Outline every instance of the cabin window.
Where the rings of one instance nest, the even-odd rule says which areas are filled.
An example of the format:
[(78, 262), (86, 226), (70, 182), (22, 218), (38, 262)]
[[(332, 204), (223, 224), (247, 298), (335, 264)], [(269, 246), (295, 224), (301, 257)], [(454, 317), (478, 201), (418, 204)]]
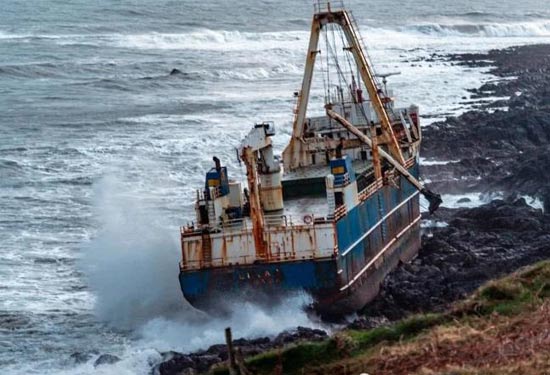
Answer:
[(311, 161), (314, 166), (316, 163), (316, 155), (317, 154), (313, 153), (311, 155)]
[(367, 160), (367, 151), (363, 150), (362, 149), (360, 153), (361, 159), (362, 160), (364, 161)]

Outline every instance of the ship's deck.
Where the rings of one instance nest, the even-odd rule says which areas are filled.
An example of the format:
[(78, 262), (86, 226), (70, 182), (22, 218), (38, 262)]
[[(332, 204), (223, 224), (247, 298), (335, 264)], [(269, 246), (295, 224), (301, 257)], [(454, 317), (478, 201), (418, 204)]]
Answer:
[(291, 219), (293, 224), (301, 224), (304, 222), (303, 218), (307, 215), (311, 215), (315, 218), (320, 218), (328, 216), (328, 206), (326, 196), (319, 196), (317, 197), (306, 197), (286, 199), (284, 202), (285, 207), (284, 210), (284, 215)]
[[(328, 165), (312, 165), (310, 166), (290, 171), (285, 170), (283, 178), (283, 183), (288, 182), (301, 180), (320, 179), (318, 178), (324, 179), (330, 173)], [(371, 160), (353, 160), (352, 165), (354, 170), (357, 175), (362, 174), (366, 174), (370, 172), (373, 168)]]

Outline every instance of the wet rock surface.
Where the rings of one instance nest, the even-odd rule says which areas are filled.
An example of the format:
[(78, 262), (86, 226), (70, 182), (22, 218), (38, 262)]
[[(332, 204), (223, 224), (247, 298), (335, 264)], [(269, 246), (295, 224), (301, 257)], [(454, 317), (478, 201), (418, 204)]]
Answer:
[(452, 210), (443, 208), (439, 214), (441, 218), (450, 224), (446, 228), (430, 228), (430, 233), (423, 237), (422, 249), (413, 261), (398, 268), (384, 280), (380, 293), (375, 300), (366, 307), (364, 312), (366, 316), (386, 318), (390, 320), (397, 320), (413, 313), (442, 310), (449, 303), (465, 297), (487, 281), (512, 272), (519, 268), (550, 257), (550, 215), (544, 215), (541, 210), (534, 209), (527, 204), (523, 198), (515, 201), (497, 200), (477, 208)]
[[(162, 362), (153, 368), (152, 375), (168, 375), (186, 373), (197, 373), (206, 372), (212, 365), (228, 360), (228, 354), (226, 344), (218, 344), (212, 346), (205, 350), (189, 354), (183, 354), (175, 352), (168, 352), (162, 353)], [(274, 338), (267, 337), (252, 339), (244, 339), (244, 338), (233, 340), (233, 344), (242, 353), (243, 357), (255, 355), (271, 349), (281, 347), (291, 342), (306, 341), (319, 341), (324, 339), (328, 336), (326, 332), (322, 330), (303, 327), (298, 327), (292, 330), (284, 331)]]
[(116, 363), (120, 361), (120, 359), (118, 356), (110, 354), (103, 354), (98, 357), (94, 363), (94, 367), (96, 367), (107, 364), (112, 364)]
[(532, 45), (491, 51), (486, 54), (453, 55), (448, 58), (458, 63), (474, 67), (492, 65), (491, 73), (499, 78), (471, 91), (473, 98), (496, 97), (510, 98), (483, 105), (477, 110), (467, 112), (458, 117), (450, 117), (446, 121), (433, 124), (425, 132), (422, 148), (422, 156), (428, 159), (454, 161), (445, 165), (426, 165), (422, 167), (423, 174), (430, 179), (435, 190), (450, 193), (501, 191), (510, 195), (524, 194), (537, 197), (550, 204), (550, 45)]
[[(550, 258), (550, 216), (529, 206), (524, 199), (515, 199), (522, 194), (540, 198), (545, 204), (545, 212), (550, 212), (550, 45), (536, 45), (491, 51), (486, 54), (454, 55), (446, 58), (459, 63), (474, 67), (492, 66), (490, 73), (503, 79), (490, 82), (472, 91), (474, 97), (511, 97), (484, 106), (480, 108), (429, 126), (424, 133), (422, 156), (428, 159), (453, 162), (446, 164), (422, 165), (423, 176), (431, 181), (430, 187), (439, 193), (502, 192), (506, 198), (479, 207), (466, 209), (441, 209), (430, 219), (449, 223), (445, 228), (429, 228), (423, 237), (421, 250), (415, 260), (398, 268), (384, 280), (380, 294), (363, 311), (368, 318), (381, 317), (393, 320), (402, 318), (412, 313), (440, 310), (452, 302), (464, 297), (485, 282), (537, 261)], [(493, 110), (506, 105), (509, 110)]]

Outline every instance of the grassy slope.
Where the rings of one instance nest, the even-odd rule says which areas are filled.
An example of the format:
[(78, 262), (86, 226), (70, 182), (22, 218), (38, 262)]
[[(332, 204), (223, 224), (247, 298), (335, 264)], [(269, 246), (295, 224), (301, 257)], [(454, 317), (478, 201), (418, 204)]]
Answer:
[[(255, 374), (358, 374), (363, 372), (374, 374), (550, 374), (550, 261), (545, 261), (519, 271), (505, 278), (487, 283), (468, 299), (456, 304), (445, 313), (417, 315), (391, 325), (364, 331), (345, 330), (325, 342), (295, 344), (282, 350), (268, 352), (246, 360), (247, 367)], [(226, 368), (218, 368), (211, 371), (215, 374), (228, 373)]]

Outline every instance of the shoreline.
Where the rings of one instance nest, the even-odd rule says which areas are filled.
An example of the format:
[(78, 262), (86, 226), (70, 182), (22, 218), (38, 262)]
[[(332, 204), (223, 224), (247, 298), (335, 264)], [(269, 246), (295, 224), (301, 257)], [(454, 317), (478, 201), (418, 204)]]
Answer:
[[(491, 81), (471, 90), (473, 99), (510, 96), (506, 103), (501, 100), (481, 105), (458, 116), (434, 123), (425, 128), (422, 156), (429, 160), (453, 160), (453, 163), (442, 164), (438, 163), (421, 166), (423, 177), (430, 180), (430, 187), (442, 194), (459, 194), (502, 191), (505, 197), (478, 207), (457, 209), (441, 208), (432, 220), (443, 221), (449, 226), (426, 228), (430, 232), (422, 236), (422, 247), (417, 258), (410, 263), (399, 267), (384, 280), (380, 294), (364, 309), (363, 316), (346, 327), (357, 329), (369, 329), (421, 312), (441, 311), (451, 303), (464, 297), (489, 280), (514, 271), (523, 266), (548, 258), (550, 247), (548, 235), (550, 231), (550, 217), (531, 207), (523, 199), (515, 199), (519, 195), (528, 195), (542, 199), (547, 213), (550, 207), (550, 187), (546, 186), (543, 172), (550, 169), (550, 157), (544, 158), (544, 150), (550, 151), (550, 88), (546, 92), (544, 86), (550, 87), (550, 56), (550, 45), (530, 45), (490, 51), (485, 54), (463, 54), (444, 57), (455, 63), (476, 67), (493, 67), (488, 73), (504, 79), (497, 82)], [(227, 360), (227, 350), (222, 343), (204, 350), (186, 354), (174, 352), (161, 353), (162, 362), (153, 367), (152, 374), (175, 374), (185, 370), (203, 372), (213, 365)], [(282, 332), (276, 338), (240, 339), (234, 341), (246, 357), (295, 342), (324, 340), (328, 335), (320, 330), (298, 327), (294, 330)]]

